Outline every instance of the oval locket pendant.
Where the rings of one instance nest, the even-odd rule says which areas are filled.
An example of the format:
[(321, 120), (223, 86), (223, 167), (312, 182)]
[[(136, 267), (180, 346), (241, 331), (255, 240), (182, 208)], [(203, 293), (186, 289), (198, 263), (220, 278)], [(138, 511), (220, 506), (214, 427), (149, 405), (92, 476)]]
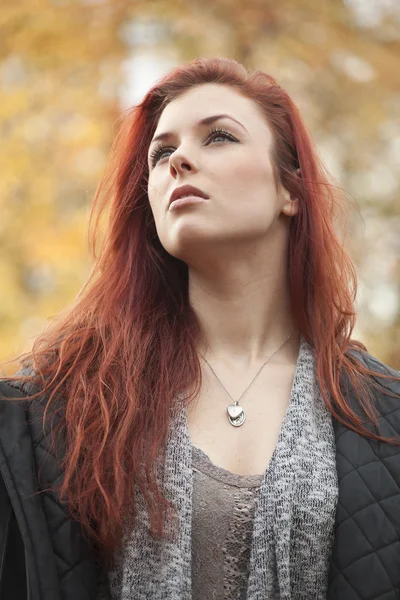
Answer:
[(243, 408), (238, 404), (232, 404), (227, 406), (228, 419), (231, 424), (236, 427), (240, 426), (244, 423), (246, 416)]

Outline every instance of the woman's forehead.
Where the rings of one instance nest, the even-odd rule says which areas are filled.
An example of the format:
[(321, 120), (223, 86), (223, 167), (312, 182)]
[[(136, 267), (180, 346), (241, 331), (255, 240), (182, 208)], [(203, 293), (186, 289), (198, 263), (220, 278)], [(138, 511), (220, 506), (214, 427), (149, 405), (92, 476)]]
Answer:
[(263, 123), (268, 130), (264, 116), (260, 112), (257, 104), (252, 100), (244, 96), (237, 90), (230, 86), (222, 84), (207, 83), (192, 87), (170, 102), (164, 109), (159, 118), (154, 136), (175, 130), (193, 128), (203, 120), (221, 114), (228, 115), (238, 121), (240, 125), (245, 128), (250, 135), (258, 130)]

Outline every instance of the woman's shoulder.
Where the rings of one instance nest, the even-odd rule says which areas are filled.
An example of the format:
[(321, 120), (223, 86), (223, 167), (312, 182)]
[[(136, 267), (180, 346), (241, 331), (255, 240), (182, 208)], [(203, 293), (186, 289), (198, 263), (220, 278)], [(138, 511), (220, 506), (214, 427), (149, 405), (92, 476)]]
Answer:
[(369, 377), (382, 388), (382, 393), (385, 393), (385, 389), (389, 393), (394, 394), (400, 397), (400, 372), (394, 368), (380, 360), (366, 351), (355, 349), (349, 351), (354, 357), (373, 373)]
[(376, 357), (371, 354), (367, 351), (359, 351), (355, 350), (354, 352), (359, 353), (360, 357), (368, 366), (373, 368), (383, 373), (387, 373), (392, 374), (398, 377), (400, 376), (400, 371), (394, 368), (380, 360)]
[[(0, 443), (5, 454), (11, 455), (17, 444), (20, 456), (28, 459), (33, 454), (38, 465), (48, 459), (49, 467), (49, 472), (54, 471), (55, 452), (60, 458), (65, 454), (65, 440), (62, 430), (57, 429), (56, 446), (52, 446), (53, 438), (52, 433), (62, 418), (62, 411), (58, 410), (60, 404), (49, 405), (48, 401), (49, 395), (41, 392), (41, 386), (37, 383), (24, 378), (36, 375), (32, 369), (21, 369), (10, 379), (3, 379), (0, 383)], [(39, 394), (31, 399), (33, 394)]]
[[(353, 349), (349, 353), (368, 370), (367, 380), (372, 385), (368, 385), (370, 399), (379, 424), (378, 431), (379, 434), (389, 438), (393, 436), (397, 437), (400, 436), (400, 372), (377, 358), (365, 350)], [(360, 409), (358, 394), (346, 376), (343, 390), (348, 402), (358, 415), (364, 419), (366, 416), (364, 409)], [(364, 424), (367, 428), (376, 431), (368, 419)]]
[[(7, 410), (10, 415), (13, 414), (17, 417), (17, 415), (21, 414), (21, 410), (29, 410), (30, 404), (29, 397), (39, 391), (39, 388), (30, 381), (25, 378), (35, 376), (33, 369), (29, 368), (23, 368), (10, 377), (3, 377), (0, 381), (0, 402), (3, 407), (2, 411)], [(35, 403), (39, 407), (41, 402), (43, 402), (43, 397)]]
[[(22, 397), (27, 399), (31, 396), (38, 393), (42, 387), (38, 383), (38, 376), (34, 369), (30, 366), (20, 368), (14, 375), (7, 377), (2, 377), (0, 380), (0, 401), (4, 395), (4, 398), (9, 398)], [(42, 400), (44, 398), (37, 396)]]
[(0, 380), (0, 424), (3, 428), (8, 426), (12, 423), (16, 424), (19, 421), (23, 421), (27, 424), (30, 431), (35, 435), (41, 430), (47, 429), (50, 419), (53, 424), (58, 421), (58, 418), (51, 419), (55, 414), (61, 412), (56, 410), (60, 406), (56, 401), (49, 409), (48, 394), (41, 393), (42, 387), (38, 382), (38, 377), (34, 370), (30, 367), (23, 367), (10, 378), (4, 378)]

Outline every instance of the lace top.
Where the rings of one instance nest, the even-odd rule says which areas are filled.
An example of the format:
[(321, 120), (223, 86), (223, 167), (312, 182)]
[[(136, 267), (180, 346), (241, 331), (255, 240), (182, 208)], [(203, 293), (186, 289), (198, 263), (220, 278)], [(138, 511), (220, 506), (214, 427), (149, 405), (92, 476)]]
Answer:
[(197, 447), (192, 446), (192, 461), (194, 477), (192, 525), (192, 600), (245, 600), (247, 596), (247, 585), (255, 506), (263, 475), (237, 475), (213, 464), (207, 455)]

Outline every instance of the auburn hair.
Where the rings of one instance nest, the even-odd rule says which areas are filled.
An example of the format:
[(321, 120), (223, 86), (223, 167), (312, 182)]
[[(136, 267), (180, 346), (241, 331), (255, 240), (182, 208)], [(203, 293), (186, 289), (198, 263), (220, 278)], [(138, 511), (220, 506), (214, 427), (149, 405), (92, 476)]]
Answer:
[[(293, 318), (296, 328), (315, 351), (318, 377), (325, 403), (333, 416), (359, 434), (399, 445), (398, 439), (384, 438), (364, 427), (361, 417), (349, 406), (340, 384), (344, 375), (352, 383), (365, 414), (377, 424), (368, 376), (386, 376), (369, 369), (348, 352), (353, 349), (365, 351), (365, 345), (351, 339), (355, 318), (356, 271), (335, 231), (335, 215), (343, 202), (336, 186), (319, 158), (298, 110), (286, 91), (270, 76), (258, 70), (250, 71), (234, 60), (223, 58), (200, 58), (176, 68), (156, 82), (141, 101), (122, 115), (106, 168), (97, 189), (89, 220), (89, 243), (94, 262), (92, 272), (73, 304), (53, 319), (35, 341), (31, 351), (18, 357), (23, 365), (29, 364), (34, 375), (15, 375), (6, 379), (34, 383), (40, 390), (28, 397), (46, 397), (45, 417), (52, 408), (62, 415), (52, 432), (53, 445), (57, 448), (57, 436), (62, 430), (66, 450), (60, 461), (64, 477), (59, 493), (65, 499), (72, 516), (80, 521), (83, 530), (103, 558), (109, 559), (121, 541), (125, 516), (129, 506), (133, 525), (136, 494), (140, 491), (148, 506), (152, 537), (163, 537), (166, 511), (172, 507), (157, 484), (155, 460), (166, 446), (170, 410), (179, 393), (185, 391), (187, 404), (197, 396), (201, 385), (201, 367), (196, 349), (200, 333), (199, 325), (188, 299), (188, 269), (185, 263), (167, 253), (159, 241), (147, 193), (148, 170), (146, 153), (164, 107), (191, 87), (209, 83), (225, 84), (256, 103), (273, 134), (272, 158), (277, 186), (283, 186), (299, 200), (298, 214), (291, 218), (289, 246), (289, 271)], [(104, 216), (108, 220), (104, 232), (101, 226)]]

